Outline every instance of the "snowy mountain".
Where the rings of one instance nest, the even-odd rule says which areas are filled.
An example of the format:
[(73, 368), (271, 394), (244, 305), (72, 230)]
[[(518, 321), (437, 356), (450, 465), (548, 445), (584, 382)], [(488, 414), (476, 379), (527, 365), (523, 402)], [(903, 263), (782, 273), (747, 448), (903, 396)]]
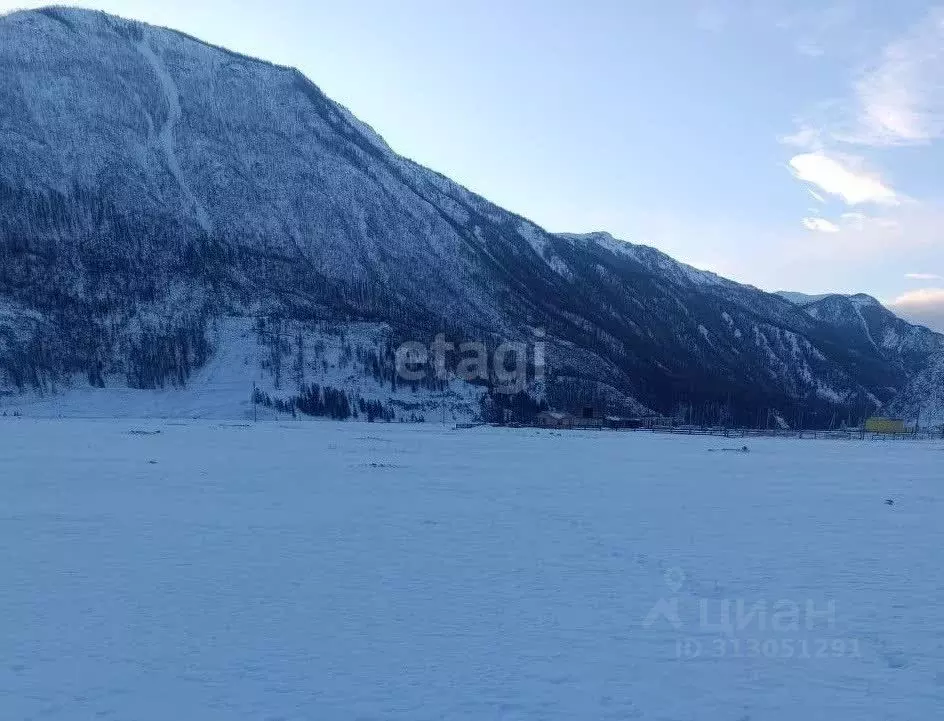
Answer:
[(888, 415), (916, 423), (923, 428), (944, 426), (944, 352), (936, 356), (928, 367), (913, 377), (906, 386), (888, 405), (886, 409)]
[(882, 411), (910, 420), (923, 418), (926, 423), (944, 421), (944, 398), (940, 390), (944, 385), (944, 337), (924, 327), (907, 322), (886, 308), (876, 299), (865, 294), (808, 296), (780, 292), (780, 296), (787, 297), (815, 319), (824, 321), (844, 336), (844, 342), (865, 357), (877, 352), (890, 364), (897, 366), (910, 380), (886, 406)]
[[(234, 386), (259, 386), (274, 406), (328, 380), (369, 403), (402, 393), (392, 369), (395, 348), (405, 340), (427, 343), (439, 332), (453, 341), (478, 340), (493, 348), (505, 340), (547, 342), (548, 376), (527, 389), (554, 407), (577, 409), (589, 405), (613, 412), (659, 411), (701, 422), (754, 422), (770, 409), (809, 425), (856, 418), (893, 398), (936, 357), (942, 338), (924, 329), (895, 325), (866, 303), (849, 307), (826, 299), (804, 306), (681, 264), (654, 249), (617, 240), (607, 234), (553, 234), (397, 154), (375, 133), (298, 72), (214, 47), (182, 34), (90, 11), (52, 8), (0, 16), (0, 338), (0, 385), (10, 397), (95, 388), (175, 389), (192, 394), (224, 357), (241, 359), (224, 374)], [(493, 384), (491, 376), (471, 391), (437, 378), (410, 387), (419, 407), (446, 393), (467, 400), (470, 410)], [(348, 341), (364, 324), (377, 329), (372, 350)], [(331, 362), (323, 353), (326, 330), (343, 340)], [(234, 354), (231, 345), (237, 336), (254, 351)]]
[(802, 305), (804, 311), (812, 317), (826, 322), (845, 336), (845, 342), (851, 348), (857, 349), (864, 355), (877, 351), (890, 363), (900, 364), (909, 376), (926, 369), (929, 357), (944, 349), (944, 337), (924, 327), (911, 324), (884, 307), (878, 300), (865, 294), (858, 294), (850, 296), (833, 295)]

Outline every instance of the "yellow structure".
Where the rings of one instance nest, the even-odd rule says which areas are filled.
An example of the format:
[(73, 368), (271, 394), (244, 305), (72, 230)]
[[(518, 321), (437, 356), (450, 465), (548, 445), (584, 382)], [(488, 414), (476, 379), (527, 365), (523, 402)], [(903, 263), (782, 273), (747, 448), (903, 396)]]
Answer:
[(879, 417), (870, 417), (865, 424), (865, 430), (869, 432), (889, 434), (898, 434), (907, 432), (904, 421), (899, 419), (894, 419)]

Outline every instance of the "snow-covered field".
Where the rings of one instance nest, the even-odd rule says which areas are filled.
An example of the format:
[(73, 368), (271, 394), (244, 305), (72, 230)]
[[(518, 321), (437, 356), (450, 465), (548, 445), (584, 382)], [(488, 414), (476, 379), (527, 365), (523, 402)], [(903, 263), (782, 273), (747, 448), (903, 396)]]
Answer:
[(751, 440), (751, 453), (709, 452), (731, 444), (723, 439), (624, 434), (483, 429), (457, 431), (428, 426), (269, 422), (252, 425), (212, 422), (41, 420), (3, 417), (0, 421), (0, 718), (129, 721), (524, 719), (642, 719), (715, 721), (940, 719), (944, 706), (944, 488), (942, 443)]

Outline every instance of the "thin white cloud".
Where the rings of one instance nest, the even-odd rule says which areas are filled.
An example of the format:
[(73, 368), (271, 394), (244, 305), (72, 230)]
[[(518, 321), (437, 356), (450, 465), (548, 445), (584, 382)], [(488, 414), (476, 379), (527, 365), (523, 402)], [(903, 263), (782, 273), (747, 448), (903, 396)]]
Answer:
[[(850, 42), (849, 36), (854, 32), (855, 19), (859, 9), (856, 0), (831, 0), (827, 2), (814, 4), (790, 2), (782, 3), (782, 7), (767, 7), (765, 15), (773, 16), (775, 26), (791, 36), (794, 49), (798, 54), (810, 58), (818, 58), (827, 54), (842, 54)], [(767, 3), (756, 3), (762, 7)]]
[(851, 169), (835, 158), (822, 153), (805, 153), (791, 157), (790, 164), (796, 178), (816, 186), (827, 194), (840, 197), (847, 205), (858, 205), (868, 203), (891, 206), (900, 204), (900, 200), (895, 191), (883, 183), (877, 175)]
[[(901, 222), (895, 218), (887, 216), (870, 216), (860, 212), (848, 212), (842, 213), (836, 222), (819, 216), (817, 209), (810, 209), (812, 215), (802, 218), (801, 223), (807, 230), (830, 233), (843, 233), (850, 237), (862, 237), (866, 232), (870, 235), (882, 235), (889, 240), (901, 236)], [(916, 278), (927, 280), (938, 276), (914, 274)]]
[(809, 230), (818, 232), (837, 233), (840, 231), (839, 226), (832, 222), (826, 219), (817, 217), (805, 217), (802, 221), (803, 226)]
[[(775, 264), (781, 275), (799, 278), (808, 283), (814, 280), (822, 287), (829, 287), (829, 283), (836, 282), (835, 267), (844, 268), (848, 278), (855, 277), (852, 268), (877, 275), (887, 275), (890, 260), (914, 264), (909, 268), (902, 268), (898, 276), (904, 290), (937, 285), (944, 287), (944, 281), (908, 280), (901, 277), (908, 270), (937, 270), (935, 265), (921, 265), (940, 257), (939, 251), (944, 240), (944, 203), (927, 201), (923, 203), (904, 202), (894, 207), (869, 207), (867, 213), (858, 209), (836, 215), (825, 215), (822, 210), (818, 213), (801, 213), (797, 219), (795, 234), (780, 236), (789, 239), (780, 246)], [(825, 234), (806, 229), (802, 223), (803, 217), (824, 217), (839, 227), (838, 232)]]
[(862, 230), (869, 223), (870, 219), (866, 214), (859, 212), (847, 212), (841, 214), (840, 218), (845, 226), (858, 230)]
[(801, 121), (797, 120), (798, 129), (793, 133), (780, 138), (780, 142), (786, 145), (809, 151), (815, 151), (823, 149), (822, 136), (822, 131), (806, 121)]
[(885, 216), (870, 216), (860, 212), (846, 212), (841, 214), (840, 219), (843, 227), (853, 229), (859, 231), (870, 229), (881, 231), (900, 231), (902, 226), (901, 221), (895, 217)]
[(867, 64), (844, 96), (821, 100), (808, 108), (803, 115), (795, 120), (795, 132), (780, 139), (782, 143), (799, 148), (809, 153), (823, 153), (844, 145), (884, 148), (927, 144), (944, 137), (944, 5), (931, 10), (905, 34), (890, 42)]
[(836, 139), (850, 143), (875, 146), (892, 146), (925, 144), (944, 135), (944, 12), (944, 8), (935, 8), (906, 35), (885, 48), (879, 60), (854, 86), (857, 109), (851, 131), (834, 133)]
[(941, 275), (932, 273), (906, 273), (904, 277), (907, 279), (914, 280), (928, 281), (931, 280), (944, 280)]

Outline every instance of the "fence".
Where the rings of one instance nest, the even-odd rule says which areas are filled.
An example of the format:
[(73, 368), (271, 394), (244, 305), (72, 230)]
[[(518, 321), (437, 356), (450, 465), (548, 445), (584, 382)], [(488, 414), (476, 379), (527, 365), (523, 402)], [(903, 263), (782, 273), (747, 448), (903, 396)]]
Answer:
[[(859, 429), (833, 430), (811, 430), (730, 428), (659, 426), (632, 428), (627, 427), (615, 428), (597, 424), (582, 424), (578, 421), (567, 427), (553, 428), (542, 426), (514, 426), (551, 430), (579, 430), (608, 431), (643, 433), (658, 433), (695, 436), (712, 436), (730, 438), (787, 438), (851, 440), (892, 441), (936, 440), (944, 439), (944, 429), (889, 434), (866, 431)], [(471, 427), (485, 424), (459, 424), (456, 428)]]
[(931, 430), (925, 431), (898, 433), (882, 433), (867, 431), (860, 429), (834, 430), (751, 429), (690, 428), (668, 427), (655, 427), (651, 428), (631, 429), (636, 431), (688, 435), (698, 435), (728, 437), (733, 438), (770, 437), (820, 439), (890, 441), (927, 440), (944, 439), (944, 432)]

